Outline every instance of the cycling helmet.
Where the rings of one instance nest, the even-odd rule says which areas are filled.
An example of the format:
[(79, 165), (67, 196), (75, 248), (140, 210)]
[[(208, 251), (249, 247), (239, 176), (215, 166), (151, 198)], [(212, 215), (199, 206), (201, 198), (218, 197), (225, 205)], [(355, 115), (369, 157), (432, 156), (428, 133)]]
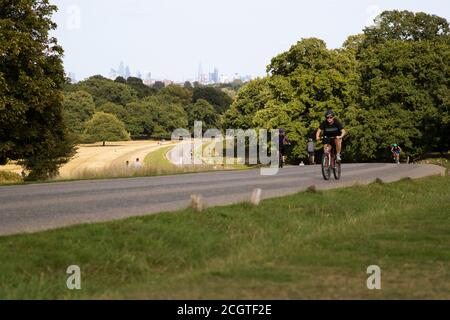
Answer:
[(335, 112), (332, 110), (328, 110), (325, 114), (325, 116), (326, 118), (331, 116), (334, 117), (335, 117)]
[(394, 148), (399, 146), (397, 145), (399, 144), (392, 144), (392, 148), (393, 146)]
[(280, 134), (285, 134), (286, 133), (285, 130), (286, 129), (280, 128), (279, 131)]

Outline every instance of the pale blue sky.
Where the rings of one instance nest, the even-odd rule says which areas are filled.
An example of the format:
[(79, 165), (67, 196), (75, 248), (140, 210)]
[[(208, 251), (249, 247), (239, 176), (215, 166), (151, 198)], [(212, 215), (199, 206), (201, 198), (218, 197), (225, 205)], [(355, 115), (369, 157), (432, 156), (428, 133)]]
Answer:
[(54, 33), (66, 51), (64, 60), (66, 72), (75, 72), (78, 80), (96, 74), (108, 75), (111, 68), (117, 68), (121, 60), (129, 65), (133, 74), (138, 70), (142, 72), (151, 71), (154, 78), (180, 81), (196, 77), (200, 61), (205, 72), (217, 67), (220, 73), (231, 75), (237, 73), (244, 75), (260, 76), (265, 74), (265, 68), (273, 56), (286, 50), (301, 38), (316, 37), (323, 39), (330, 48), (339, 48), (347, 36), (358, 33), (381, 11), (389, 9), (403, 9), (431, 13), (450, 19), (450, 0), (332, 0), (298, 1), (292, 0), (158, 0), (49, 0), (60, 8), (54, 17), (59, 29)]

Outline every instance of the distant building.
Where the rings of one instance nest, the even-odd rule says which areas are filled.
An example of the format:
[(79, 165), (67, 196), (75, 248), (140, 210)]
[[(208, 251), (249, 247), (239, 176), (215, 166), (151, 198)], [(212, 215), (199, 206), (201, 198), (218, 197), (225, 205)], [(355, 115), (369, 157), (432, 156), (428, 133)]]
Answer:
[(119, 76), (118, 73), (119, 72), (113, 69), (111, 69), (109, 75), (109, 79), (114, 80)]
[(119, 67), (117, 71), (117, 76), (120, 76), (125, 77), (125, 69), (123, 61), (121, 61)]
[(77, 82), (76, 75), (75, 73), (71, 72), (69, 72), (68, 75), (67, 75), (71, 82), (71, 83), (75, 83)]
[(210, 73), (209, 80), (210, 83), (219, 83), (220, 81), (220, 77), (219, 72), (217, 68), (215, 68), (213, 73)]
[(131, 74), (129, 66), (127, 66), (125, 70), (125, 73), (124, 78), (127, 79), (131, 76)]

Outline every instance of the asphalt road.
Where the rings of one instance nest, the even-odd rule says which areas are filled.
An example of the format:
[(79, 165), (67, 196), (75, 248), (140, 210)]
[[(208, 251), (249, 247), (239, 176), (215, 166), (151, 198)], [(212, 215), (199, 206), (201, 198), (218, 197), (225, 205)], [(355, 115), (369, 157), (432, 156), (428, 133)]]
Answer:
[(358, 184), (367, 184), (379, 178), (387, 182), (395, 181), (405, 177), (418, 178), (431, 175), (443, 175), (446, 169), (432, 165), (357, 164), (343, 164), (342, 180), (323, 181), (319, 166), (289, 167), (283, 169), (275, 176), (260, 176), (260, 170), (233, 171), (201, 173), (171, 176), (122, 179), (67, 182), (0, 187), (0, 235), (4, 235), (45, 230), (69, 225), (113, 220), (117, 219), (185, 208), (189, 205), (191, 194), (202, 194), (207, 205), (223, 205), (249, 200), (254, 188), (262, 188), (262, 198), (267, 198), (290, 194), (304, 190), (313, 184), (319, 189), (336, 188)]

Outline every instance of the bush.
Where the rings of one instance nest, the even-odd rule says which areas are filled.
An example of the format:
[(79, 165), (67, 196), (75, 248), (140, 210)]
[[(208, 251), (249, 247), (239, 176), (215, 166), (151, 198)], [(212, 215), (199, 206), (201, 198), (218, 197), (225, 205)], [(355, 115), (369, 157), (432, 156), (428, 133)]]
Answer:
[(23, 180), (19, 174), (13, 172), (7, 171), (0, 171), (0, 184), (7, 183), (18, 183), (23, 182)]

